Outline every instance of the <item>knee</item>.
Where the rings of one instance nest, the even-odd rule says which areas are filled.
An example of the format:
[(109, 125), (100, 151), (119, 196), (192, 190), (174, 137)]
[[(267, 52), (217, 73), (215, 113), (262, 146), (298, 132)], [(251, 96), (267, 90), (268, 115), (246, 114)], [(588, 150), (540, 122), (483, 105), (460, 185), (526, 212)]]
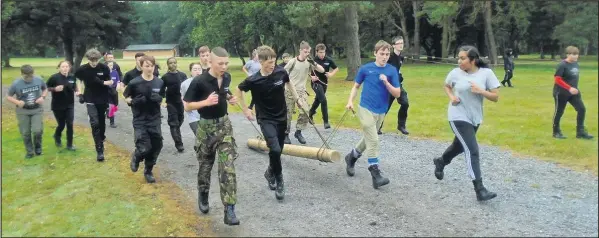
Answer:
[(478, 158), (479, 156), (479, 149), (477, 148), (469, 148), (469, 153), (471, 158)]
[(269, 155), (280, 156), (282, 154), (282, 150), (280, 146), (278, 144), (274, 143), (273, 142), (270, 146), (269, 144)]
[(584, 105), (580, 105), (580, 106), (576, 108), (576, 111), (579, 113), (585, 113), (586, 111), (586, 107)]

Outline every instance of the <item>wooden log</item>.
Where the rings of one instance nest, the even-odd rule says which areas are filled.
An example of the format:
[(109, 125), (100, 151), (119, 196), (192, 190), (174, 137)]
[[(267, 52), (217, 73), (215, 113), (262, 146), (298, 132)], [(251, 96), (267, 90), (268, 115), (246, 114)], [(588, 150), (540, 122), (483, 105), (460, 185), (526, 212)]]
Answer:
[[(340, 160), (340, 153), (337, 151), (324, 148), (320, 149), (320, 148), (313, 147), (301, 146), (290, 144), (285, 144), (283, 149), (282, 154), (294, 156), (317, 160), (325, 162), (332, 162)], [(264, 140), (256, 139), (248, 139), (247, 144), (249, 148), (254, 149), (258, 149), (263, 151), (267, 151), (269, 150)]]

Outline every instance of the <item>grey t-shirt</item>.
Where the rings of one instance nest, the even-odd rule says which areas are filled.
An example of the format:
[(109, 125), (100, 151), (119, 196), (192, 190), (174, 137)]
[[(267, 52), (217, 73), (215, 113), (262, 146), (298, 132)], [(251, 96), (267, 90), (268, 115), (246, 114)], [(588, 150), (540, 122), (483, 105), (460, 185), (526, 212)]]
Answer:
[(38, 76), (34, 76), (32, 81), (28, 82), (21, 78), (15, 79), (9, 88), (8, 93), (9, 96), (13, 96), (17, 99), (25, 102), (24, 108), (17, 107), (16, 112), (18, 114), (29, 114), (27, 115), (38, 113), (43, 111), (43, 106), (34, 102), (40, 97), (41, 97), (42, 93), (46, 88), (46, 83)]
[[(200, 120), (200, 115), (197, 110), (191, 110), (193, 111), (186, 112), (188, 119), (190, 123), (195, 122)], [(181, 83), (180, 89), (181, 95), (185, 95), (194, 77), (190, 77)]]
[(470, 74), (458, 68), (454, 68), (446, 77), (445, 84), (452, 87), (454, 95), (460, 99), (460, 103), (454, 106), (450, 101), (448, 105), (448, 121), (463, 121), (468, 122), (475, 126), (481, 124), (483, 119), (483, 101), (484, 97), (480, 94), (476, 94), (471, 91), (471, 82), (483, 89), (489, 91), (492, 89), (499, 88), (500, 84), (496, 76), (492, 70), (488, 68), (480, 68), (477, 72)]
[(249, 73), (248, 76), (249, 76), (253, 75), (259, 71), (260, 71), (261, 67), (260, 63), (257, 61), (253, 60), (248, 60), (244, 66), (248, 72)]

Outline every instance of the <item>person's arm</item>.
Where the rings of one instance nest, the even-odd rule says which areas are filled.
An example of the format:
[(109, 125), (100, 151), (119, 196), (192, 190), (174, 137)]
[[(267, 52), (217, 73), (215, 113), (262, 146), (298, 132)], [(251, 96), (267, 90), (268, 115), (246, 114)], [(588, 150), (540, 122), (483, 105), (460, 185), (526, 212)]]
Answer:
[(9, 88), (7, 98), (8, 101), (14, 104), (18, 107), (23, 107), (25, 104), (25, 102), (17, 99), (15, 96), (16, 94), (16, 86), (14, 82)]
[(353, 102), (356, 96), (359, 89), (365, 78), (364, 71), (364, 66), (363, 66), (359, 68), (354, 81), (356, 81), (355, 82), (350, 92), (350, 93), (346, 107), (346, 108), (352, 110), (353, 112)]
[(385, 74), (381, 75), (381, 79), (385, 85), (386, 88), (393, 97), (397, 98), (401, 96), (401, 89), (399, 85), (399, 75), (397, 71), (393, 70), (392, 71), (391, 78), (388, 80)]
[(321, 73), (325, 73), (325, 68), (320, 65), (314, 62), (316, 61), (312, 60), (308, 60), (308, 61), (310, 64), (310, 71), (315, 70)]
[(249, 67), (249, 62), (245, 62), (247, 63), (242, 67), (242, 71), (247, 75), (249, 76), (249, 71), (247, 69), (248, 65)]
[(452, 80), (453, 76), (455, 70), (452, 70), (447, 76), (445, 81), (444, 90), (451, 102), (454, 106), (458, 104), (460, 101), (460, 99), (454, 95), (453, 90)]
[(84, 82), (82, 69), (81, 67), (75, 72), (74, 77), (75, 75), (75, 82), (78, 78), (79, 79), (81, 83), (79, 84), (77, 84), (77, 91), (79, 91), (81, 95), (84, 91)]
[(106, 86), (110, 86), (114, 83), (113, 82), (111, 78), (111, 73), (109, 67), (105, 65), (103, 65), (103, 78), (100, 78), (101, 81), (102, 79), (102, 84)]
[(117, 72), (119, 77), (118, 76), (119, 80), (123, 77), (123, 75), (119, 65), (115, 62), (113, 64)]
[(55, 82), (55, 77), (53, 76), (51, 76), (46, 83), (48, 91), (53, 92), (55, 92), (56, 83)]
[(213, 105), (218, 104), (218, 95), (216, 92), (212, 92), (205, 100), (197, 101), (193, 101), (199, 95), (202, 93), (203, 89), (199, 84), (199, 80), (193, 80), (190, 85), (186, 93), (183, 101), (184, 103), (184, 110), (190, 112), (188, 111), (196, 110)]
[(327, 73), (325, 73), (327, 76), (327, 78), (330, 78), (334, 76), (339, 70), (338, 66), (337, 66), (333, 60), (331, 60), (330, 63), (330, 69), (334, 69), (333, 70)]
[(241, 82), (238, 86), (237, 90), (234, 95), (238, 98), (238, 102), (241, 107), (244, 114), (249, 120), (253, 120), (253, 116), (251, 110), (246, 106), (245, 99), (245, 94), (244, 92), (251, 90), (251, 82), (246, 79), (245, 80)]

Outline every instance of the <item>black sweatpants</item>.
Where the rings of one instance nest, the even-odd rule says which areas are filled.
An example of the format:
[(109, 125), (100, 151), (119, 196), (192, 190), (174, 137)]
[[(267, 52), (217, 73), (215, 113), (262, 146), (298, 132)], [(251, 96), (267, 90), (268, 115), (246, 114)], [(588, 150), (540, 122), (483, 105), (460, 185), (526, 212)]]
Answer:
[(167, 105), (168, 120), (167, 121), (170, 128), (171, 134), (176, 147), (182, 147), (183, 145), (181, 133), (180, 128), (183, 123), (184, 119), (184, 106), (182, 102), (168, 102)]
[(561, 132), (560, 127), (560, 121), (565, 109), (567, 102), (571, 104), (577, 112), (577, 130), (580, 130), (584, 128), (584, 124), (586, 109), (582, 100), (581, 93), (574, 95), (569, 94), (571, 93), (567, 93), (556, 91), (554, 91), (553, 95), (555, 102), (555, 109), (553, 123), (553, 132)]
[(96, 104), (88, 103), (86, 104), (90, 125), (92, 130), (92, 134), (96, 147), (97, 151), (103, 150), (103, 142), (105, 139), (106, 121), (106, 115), (108, 104)]
[(267, 146), (269, 149), (270, 166), (272, 170), (274, 175), (280, 175), (282, 172), (281, 156), (284, 146), (284, 141), (286, 136), (285, 132), (287, 128), (287, 122), (277, 122), (261, 120), (263, 121), (259, 122), (262, 133), (265, 138)]
[(149, 126), (142, 124), (133, 124), (135, 143), (135, 150), (134, 154), (137, 161), (144, 161), (146, 166), (151, 166), (155, 165), (158, 157), (160, 153), (163, 146), (163, 139), (160, 124), (151, 126)]
[(315, 113), (320, 104), (321, 106), (321, 112), (323, 117), (323, 121), (324, 123), (328, 123), (328, 109), (327, 100), (326, 96), (327, 86), (319, 83), (311, 83), (311, 86), (315, 93), (315, 99), (310, 109), (310, 114), (315, 114)]
[(54, 138), (58, 138), (60, 140), (63, 131), (66, 125), (66, 128), (67, 146), (72, 146), (73, 138), (73, 130), (74, 112), (74, 108), (72, 107), (70, 108), (57, 110), (53, 110), (54, 115), (58, 125), (56, 128), (54, 135)]
[(510, 87), (512, 86), (511, 81), (512, 76), (513, 78), (513, 73), (510, 69), (510, 71), (507, 71), (506, 69), (504, 79), (501, 83), (501, 84), (505, 84), (507, 82)]
[(445, 151), (442, 156), (443, 161), (447, 166), (452, 160), (452, 159), (461, 153), (464, 152), (467, 170), (469, 175), (473, 180), (481, 178), (481, 174), (479, 158), (479, 149), (476, 138), (476, 133), (479, 127), (464, 121), (450, 121), (449, 124), (455, 135), (453, 142)]
[[(408, 114), (409, 102), (407, 90), (406, 92), (402, 86), (401, 90), (401, 94), (399, 98), (397, 98), (397, 102), (400, 104), (400, 108), (398, 112), (398, 127), (405, 127)], [(386, 114), (388, 113), (396, 98), (390, 95), (388, 103), (388, 108)], [(383, 126), (384, 124), (384, 120), (379, 129), (380, 131)]]

